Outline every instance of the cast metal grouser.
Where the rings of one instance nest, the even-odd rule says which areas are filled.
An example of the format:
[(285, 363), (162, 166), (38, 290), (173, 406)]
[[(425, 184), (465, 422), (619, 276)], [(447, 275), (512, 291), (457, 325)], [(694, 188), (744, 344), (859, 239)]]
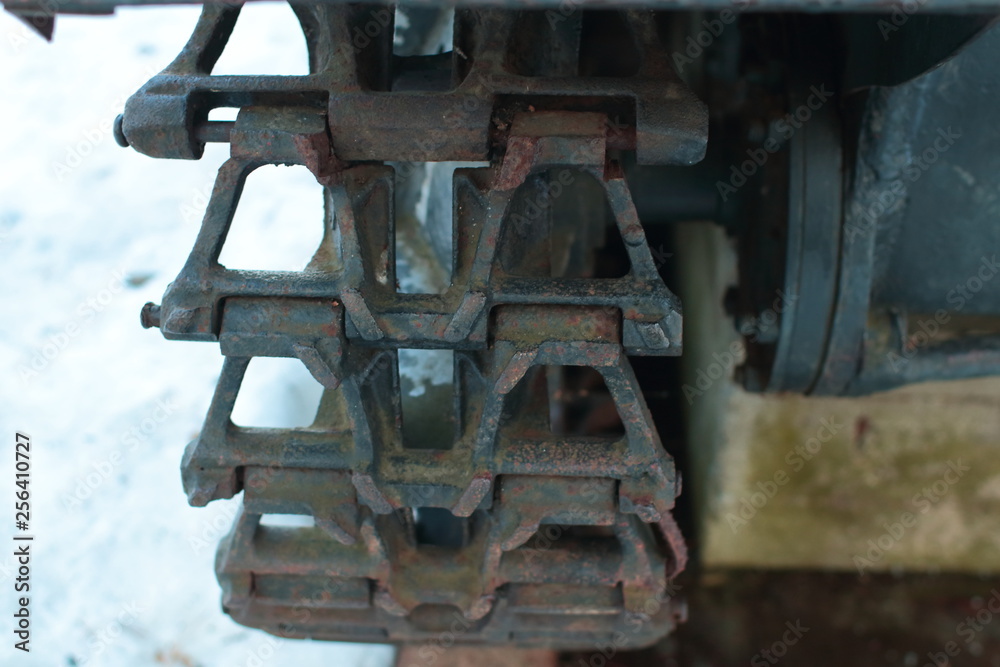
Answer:
[[(391, 642), (431, 640), (460, 621), (459, 642), (586, 648), (623, 636), (629, 648), (651, 644), (673, 628), (684, 609), (670, 594), (670, 581), (686, 564), (686, 547), (671, 514), (680, 485), (673, 461), (662, 445), (627, 355), (680, 355), (682, 347), (680, 303), (659, 278), (624, 175), (624, 155), (644, 164), (691, 165), (703, 156), (708, 132), (706, 107), (677, 79), (648, 11), (622, 12), (642, 56), (633, 71), (617, 76), (585, 76), (573, 70), (578, 59), (511, 65), (519, 12), (488, 9), (456, 9), (453, 51), (435, 56), (395, 57), (390, 28), (359, 50), (349, 36), (367, 19), (371, 6), (294, 5), (309, 47), (310, 76), (212, 76), (241, 8), (207, 4), (192, 38), (176, 60), (130, 99), (118, 126), (119, 140), (153, 157), (198, 159), (206, 141), (229, 142), (232, 157), (221, 167), (195, 247), (160, 305), (146, 304), (141, 318), (169, 339), (218, 342), (226, 361), (202, 431), (183, 456), (183, 484), (193, 506), (243, 493), (242, 510), (218, 551), (217, 566), (225, 610), (241, 623), (288, 637)], [(248, 174), (269, 164), (305, 165), (322, 185), (326, 200), (323, 240), (304, 272), (230, 271), (218, 261)], [(440, 294), (401, 294), (396, 285), (394, 192), (398, 162), (476, 161), (490, 165), (454, 171), (453, 266), (450, 287)], [(237, 427), (230, 418), (247, 366), (254, 357), (298, 358), (325, 390), (311, 427), (285, 429)], [(453, 440), (407, 443), (403, 438), (398, 349), (453, 349)], [(562, 433), (546, 421), (564, 368), (575, 366), (600, 374), (616, 406), (624, 435)], [(560, 248), (608, 224), (620, 234), (631, 268), (620, 278), (559, 274), (536, 248)], [(550, 208), (526, 224), (511, 225), (512, 212), (567, 170), (595, 186), (612, 220), (588, 214), (555, 231)], [(266, 514), (312, 515), (316, 527), (262, 526)], [(457, 541), (422, 540), (421, 527), (434, 522), (458, 529)], [(208, 121), (208, 113), (219, 106), (239, 108), (235, 122)], [(573, 46), (571, 31), (539, 31), (561, 47)]]

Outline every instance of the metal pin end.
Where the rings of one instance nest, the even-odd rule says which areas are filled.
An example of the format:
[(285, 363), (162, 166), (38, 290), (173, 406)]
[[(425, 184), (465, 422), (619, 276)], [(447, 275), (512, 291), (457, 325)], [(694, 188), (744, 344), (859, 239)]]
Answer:
[(160, 315), (161, 309), (160, 305), (155, 304), (151, 302), (147, 302), (142, 308), (140, 314), (140, 321), (143, 328), (147, 329), (153, 327), (160, 327)]
[(116, 142), (121, 147), (126, 148), (130, 146), (129, 142), (125, 136), (123, 129), (123, 124), (124, 118), (123, 114), (119, 114), (116, 118), (113, 125), (113, 135)]

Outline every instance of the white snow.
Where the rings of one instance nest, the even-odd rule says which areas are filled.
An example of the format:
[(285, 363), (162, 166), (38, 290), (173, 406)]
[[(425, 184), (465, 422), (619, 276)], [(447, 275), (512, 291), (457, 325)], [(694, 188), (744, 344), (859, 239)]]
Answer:
[[(121, 9), (115, 17), (58, 17), (54, 44), (45, 43), (9, 14), (0, 14), (0, 254), (4, 276), (0, 293), (0, 436), (6, 444), (0, 449), (0, 540), (12, 545), (15, 429), (32, 436), (32, 491), (31, 654), (13, 650), (13, 547), (0, 549), (0, 665), (143, 667), (169, 665), (216, 667), (274, 665), (383, 666), (393, 660), (390, 647), (280, 640), (235, 624), (220, 611), (220, 593), (213, 571), (214, 550), (235, 512), (235, 501), (190, 509), (181, 488), (179, 466), (183, 447), (199, 431), (222, 361), (217, 345), (173, 342), (139, 327), (138, 312), (145, 301), (158, 301), (190, 251), (215, 173), (226, 153), (216, 145), (198, 162), (155, 160), (115, 145), (110, 124), (130, 94), (174, 57), (196, 22), (196, 7)], [(304, 72), (304, 53), (286, 4), (245, 9), (257, 31), (241, 29), (226, 57), (228, 71)], [(250, 406), (264, 419), (286, 419), (302, 403), (303, 380), (275, 374), (280, 389)], [(252, 238), (279, 224), (296, 202), (268, 203), (282, 194), (273, 189), (252, 206), (247, 252), (258, 250)], [(297, 250), (292, 244), (267, 247), (269, 256), (278, 261)], [(286, 194), (304, 202), (291, 180)]]

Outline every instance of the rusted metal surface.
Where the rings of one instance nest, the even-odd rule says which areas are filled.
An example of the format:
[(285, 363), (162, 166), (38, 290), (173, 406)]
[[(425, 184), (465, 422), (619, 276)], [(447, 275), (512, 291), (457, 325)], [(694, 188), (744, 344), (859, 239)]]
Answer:
[(537, 649), (518, 650), (507, 647), (500, 648), (440, 647), (410, 646), (400, 648), (396, 660), (395, 667), (414, 667), (432, 662), (439, 667), (510, 667), (515, 665), (519, 667), (557, 667), (561, 664), (558, 653), (549, 650)]
[[(124, 113), (123, 134), (134, 149), (154, 157), (198, 159), (207, 140), (227, 140), (226, 126), (206, 120), (211, 109), (222, 107), (274, 106), (315, 108), (326, 115), (332, 150), (340, 160), (487, 161), (503, 142), (512, 117), (519, 112), (531, 110), (592, 111), (609, 115), (617, 142), (634, 145), (640, 164), (691, 164), (703, 158), (707, 137), (707, 110), (679, 80), (660, 41), (651, 12), (635, 10), (625, 13), (641, 60), (638, 71), (627, 77), (554, 77), (521, 75), (510, 64), (517, 13), (494, 10), (457, 10), (455, 25), (455, 51), (437, 56), (393, 57), (391, 14), (385, 7), (320, 5), (294, 7), (308, 39), (313, 73), (306, 76), (214, 76), (210, 74), (234, 27), (242, 6), (207, 5), (189, 42), (175, 61), (129, 100)], [(362, 30), (384, 11), (388, 25), (369, 38)]]
[[(916, 33), (926, 43), (961, 45), (944, 66), (924, 70), (927, 61), (907, 55), (924, 48), (908, 47), (897, 55), (907, 65), (890, 75), (911, 77), (891, 87), (876, 87), (865, 97), (859, 130), (844, 121), (849, 116), (836, 104), (821, 105), (790, 139), (786, 166), (777, 155), (763, 170), (767, 187), (747, 188), (748, 198), (731, 209), (742, 236), (740, 280), (730, 299), (748, 353), (739, 373), (745, 387), (753, 391), (805, 393), (818, 396), (865, 395), (925, 381), (982, 377), (1000, 374), (1000, 291), (990, 282), (999, 271), (991, 253), (1000, 243), (1000, 232), (991, 213), (972, 192), (976, 188), (997, 188), (999, 134), (993, 116), (1000, 81), (992, 65), (1000, 52), (1000, 25), (993, 16), (972, 18), (960, 24), (931, 24)], [(827, 55), (831, 47), (805, 27), (789, 31), (803, 42), (783, 57), (790, 63), (824, 62), (823, 70), (812, 66), (807, 74), (791, 70), (785, 108), (802, 108), (818, 81), (838, 81)], [(966, 81), (961, 105), (941, 82)], [(827, 87), (832, 99), (851, 99), (842, 81)], [(970, 174), (968, 179), (952, 182), (954, 173)], [(748, 33), (745, 45), (759, 41)]]
[[(196, 245), (183, 270), (167, 292), (160, 310), (161, 330), (170, 339), (216, 341), (225, 329), (225, 308), (232, 298), (333, 299), (345, 310), (344, 336), (395, 347), (433, 347), (476, 348), (486, 342), (489, 311), (502, 304), (549, 304), (614, 307), (623, 315), (621, 337), (629, 354), (680, 354), (681, 338), (679, 301), (663, 286), (630, 197), (625, 178), (614, 160), (605, 161), (606, 151), (593, 151), (589, 138), (584, 140), (585, 151), (559, 154), (561, 137), (531, 142), (528, 157), (507, 151), (497, 167), (459, 170), (455, 174), (457, 247), (452, 285), (444, 294), (424, 295), (399, 294), (396, 289), (392, 210), (394, 173), (390, 166), (365, 164), (345, 168), (332, 177), (320, 172), (336, 222), (328, 221), (322, 251), (337, 257), (336, 268), (298, 273), (227, 270), (217, 262), (245, 179), (255, 168), (270, 163), (317, 165), (312, 149), (301, 155), (293, 142), (281, 143), (279, 131), (261, 130), (261, 147), (276, 152), (272, 158), (249, 158), (240, 140), (253, 134), (244, 119), (264, 117), (279, 124), (285, 115), (251, 108), (240, 113), (233, 135), (233, 157), (221, 168)], [(603, 187), (632, 264), (631, 274), (618, 279), (558, 278), (538, 279), (508, 274), (497, 254), (498, 244), (514, 235), (507, 214), (515, 195), (530, 173), (553, 167), (573, 168), (596, 179)], [(572, 112), (537, 112), (541, 115), (572, 116)], [(339, 236), (339, 246), (333, 249), (334, 235)]]
[[(633, 646), (649, 644), (669, 631), (682, 613), (668, 584), (686, 563), (686, 548), (670, 513), (680, 486), (673, 460), (665, 453), (627, 355), (679, 355), (682, 347), (680, 303), (659, 277), (620, 164), (623, 150), (634, 150), (640, 160), (682, 164), (699, 158), (705, 142), (704, 107), (671, 74), (662, 49), (649, 46), (635, 78), (518, 78), (502, 71), (511, 15), (493, 11), (458, 13), (455, 41), (470, 64), (451, 92), (398, 92), (377, 82), (389, 74), (341, 44), (355, 8), (296, 7), (309, 40), (314, 75), (306, 77), (208, 77), (239, 9), (209, 6), (191, 42), (174, 64), (130, 99), (122, 127), (130, 145), (158, 157), (199, 157), (206, 136), (230, 141), (232, 157), (222, 166), (194, 249), (160, 305), (147, 304), (141, 321), (171, 339), (218, 342), (226, 361), (202, 431), (183, 456), (183, 483), (193, 506), (243, 493), (243, 509), (216, 562), (226, 610), (239, 622), (285, 636), (360, 641), (421, 641), (449, 630), (459, 642), (575, 647), (627, 633)], [(248, 173), (265, 164), (305, 164), (323, 187), (327, 201), (323, 241), (303, 272), (234, 271), (218, 260)], [(454, 176), (453, 267), (450, 286), (440, 294), (401, 294), (396, 284), (394, 168), (386, 160), (471, 160), (489, 159), (489, 167), (457, 169)], [(237, 427), (230, 418), (247, 366), (259, 356), (298, 358), (325, 390), (315, 422), (304, 429)], [(444, 416), (454, 437), (435, 431), (404, 440), (399, 349), (453, 349), (453, 399)], [(558, 414), (567, 368), (589, 369), (620, 417), (621, 434), (568, 426)], [(551, 260), (553, 250), (576, 247), (587, 229), (620, 234), (631, 268), (623, 277), (599, 277), (588, 259), (559, 269)], [(580, 181), (605, 203), (573, 220), (554, 220), (555, 187)], [(316, 527), (275, 527), (261, 523), (266, 514), (310, 515)], [(207, 110), (216, 106), (240, 106), (235, 124), (207, 125)], [(656, 39), (649, 15), (630, 13), (628, 21), (644, 41)], [(486, 92), (462, 87), (486, 72), (497, 85)], [(516, 213), (531, 203), (544, 214), (529, 219)], [(609, 115), (624, 108), (635, 112), (624, 124)], [(440, 124), (454, 111), (460, 121), (452, 128)]]

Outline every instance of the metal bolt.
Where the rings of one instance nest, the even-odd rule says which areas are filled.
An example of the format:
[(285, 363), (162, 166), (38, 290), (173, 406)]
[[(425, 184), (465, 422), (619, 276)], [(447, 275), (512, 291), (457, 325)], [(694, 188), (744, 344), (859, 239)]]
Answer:
[(116, 142), (121, 147), (126, 148), (130, 146), (129, 142), (125, 136), (123, 129), (123, 124), (124, 118), (123, 114), (119, 114), (116, 118), (113, 125), (113, 135)]
[(160, 315), (161, 309), (160, 305), (155, 304), (151, 302), (147, 302), (142, 308), (140, 314), (140, 321), (142, 326), (146, 329), (160, 326)]

